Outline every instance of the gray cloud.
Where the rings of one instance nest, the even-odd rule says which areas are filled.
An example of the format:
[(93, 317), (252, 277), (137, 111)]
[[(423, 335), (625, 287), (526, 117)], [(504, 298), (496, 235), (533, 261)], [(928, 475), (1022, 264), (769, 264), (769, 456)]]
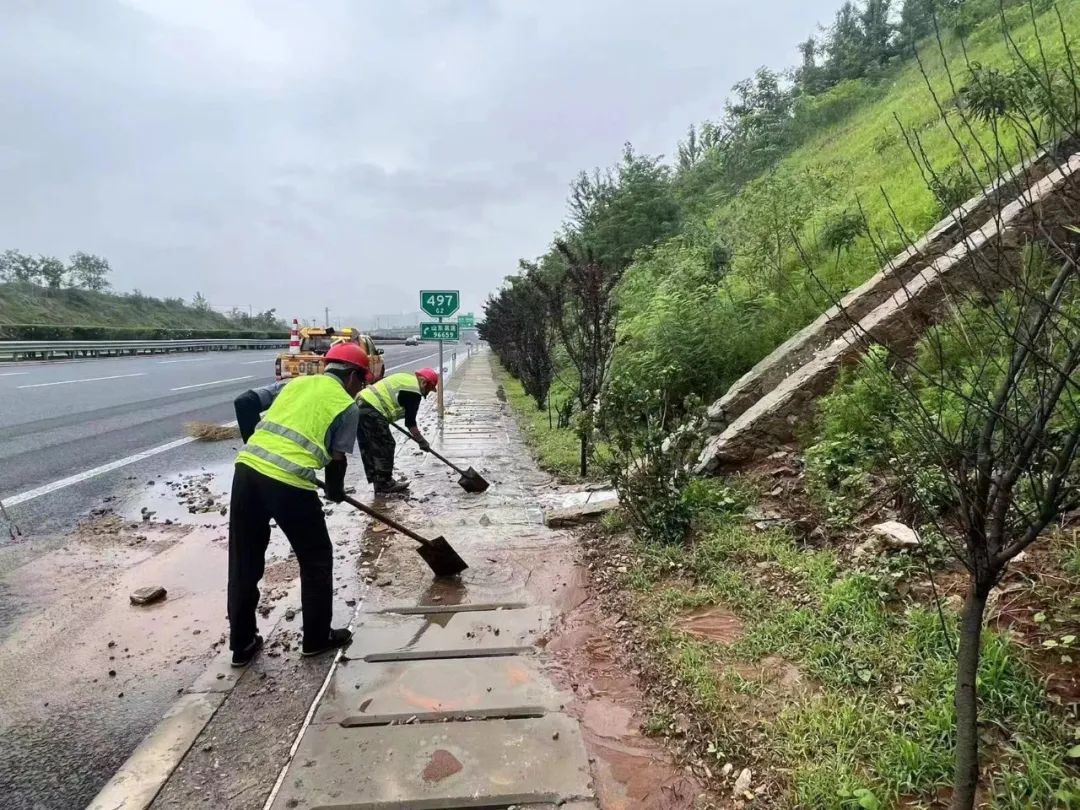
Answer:
[(0, 33), (0, 162), (6, 193), (0, 201), (0, 246), (63, 256), (81, 248), (111, 258), (118, 287), (189, 298), (198, 288), (215, 304), (278, 308), (284, 315), (310, 316), (325, 306), (354, 315), (414, 309), (419, 287), (460, 287), (466, 309), (476, 309), (519, 259), (542, 252), (564, 214), (565, 189), (577, 170), (613, 162), (627, 139), (648, 153), (670, 152), (690, 122), (717, 115), (730, 85), (762, 64), (781, 67), (793, 61), (795, 44), (831, 13), (837, 2), (687, 0), (671, 3), (602, 0), (431, 2), (115, 0), (80, 3), (11, 0)]

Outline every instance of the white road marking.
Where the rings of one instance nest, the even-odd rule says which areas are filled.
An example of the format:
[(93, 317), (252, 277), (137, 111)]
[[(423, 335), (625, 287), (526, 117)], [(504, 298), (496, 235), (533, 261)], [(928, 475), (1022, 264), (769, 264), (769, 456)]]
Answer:
[(158, 361), (158, 364), (169, 364), (178, 363), (195, 362), (199, 362), (208, 359), (204, 357), (197, 358), (190, 358), (178, 359), (162, 361)]
[(88, 378), (50, 382), (45, 383), (29, 384), (17, 386), (20, 389), (36, 388), (60, 385), (90, 382), (108, 380), (145, 376), (145, 373), (137, 373), (106, 376), (94, 378)]
[[(19, 494), (3, 501), (5, 507), (12, 507), (28, 501), (135, 463), (196, 441), (195, 437), (185, 437), (109, 463), (92, 468), (68, 477)], [(220, 426), (225, 427), (234, 427), (238, 424), (235, 420)]]
[(268, 363), (271, 358), (261, 358), (261, 359), (250, 361), (246, 361), (240, 364), (244, 365), (260, 363)]
[(434, 353), (423, 357), (413, 359), (408, 362), (389, 367), (384, 370), (386, 372), (392, 371), (425, 360), (438, 357), (438, 353)]
[(171, 388), (170, 391), (179, 391), (226, 383), (239, 381), (248, 379), (252, 379), (254, 375), (243, 376), (225, 379)]
[[(193, 437), (184, 437), (118, 460), (105, 464), (21, 493), (3, 501), (5, 506), (15, 506), (121, 468), (186, 445), (197, 440)], [(433, 354), (391, 367), (387, 371), (393, 370), (438, 355)], [(225, 427), (234, 427), (238, 424), (235, 420), (220, 426)], [(308, 723), (316, 703), (317, 699), (309, 710)], [(284, 773), (284, 768), (278, 778), (279, 786)], [(294, 748), (300, 742), (298, 737), (294, 744)], [(247, 379), (250, 377), (240, 377), (235, 380)], [(222, 380), (216, 383), (228, 382), (232, 380)], [(120, 376), (142, 376), (138, 374)], [(206, 383), (200, 385), (209, 385), (214, 383)]]
[(30, 373), (24, 371), (22, 372), (6, 372), (0, 373), (0, 377), (14, 376), (25, 375)]

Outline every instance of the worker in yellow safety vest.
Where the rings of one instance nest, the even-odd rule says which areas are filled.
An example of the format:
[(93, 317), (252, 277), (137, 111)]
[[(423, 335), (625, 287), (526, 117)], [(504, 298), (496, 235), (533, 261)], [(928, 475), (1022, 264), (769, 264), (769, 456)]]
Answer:
[(334, 503), (345, 499), (346, 453), (351, 452), (357, 429), (358, 407), (354, 399), (369, 379), (367, 354), (356, 344), (341, 343), (327, 351), (325, 373), (301, 377), (244, 393), (234, 402), (244, 445), (236, 458), (231, 495), (229, 537), (228, 613), (233, 666), (246, 666), (264, 644), (257, 630), (256, 611), (272, 520), (281, 528), (295, 553), (300, 570), (303, 629), (302, 656), (317, 655), (348, 644), (352, 637), (348, 628), (332, 629), (333, 551), (317, 489), (317, 471), (325, 468), (325, 494)]
[(362, 390), (357, 400), (359, 407), (357, 437), (367, 480), (371, 483), (376, 494), (388, 494), (401, 493), (408, 489), (408, 482), (395, 480), (393, 476), (394, 458), (396, 446), (388, 423), (404, 419), (406, 427), (422, 450), (429, 451), (431, 447), (417, 427), (417, 415), (421, 401), (439, 386), (439, 376), (434, 369), (424, 368), (417, 371), (392, 374)]

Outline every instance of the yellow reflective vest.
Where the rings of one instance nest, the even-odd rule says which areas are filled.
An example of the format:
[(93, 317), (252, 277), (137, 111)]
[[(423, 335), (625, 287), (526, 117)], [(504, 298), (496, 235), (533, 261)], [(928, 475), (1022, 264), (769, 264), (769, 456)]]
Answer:
[(398, 394), (404, 390), (421, 394), (420, 384), (415, 374), (411, 372), (402, 372), (390, 375), (361, 391), (359, 398), (373, 407), (391, 422), (401, 419), (405, 414), (405, 410), (399, 403)]
[(311, 375), (297, 378), (288, 383), (277, 396), (238, 455), (236, 461), (274, 479), (298, 488), (315, 490), (316, 471), (326, 466), (333, 458), (326, 445), (326, 435), (334, 420), (355, 403), (340, 381), (330, 375)]

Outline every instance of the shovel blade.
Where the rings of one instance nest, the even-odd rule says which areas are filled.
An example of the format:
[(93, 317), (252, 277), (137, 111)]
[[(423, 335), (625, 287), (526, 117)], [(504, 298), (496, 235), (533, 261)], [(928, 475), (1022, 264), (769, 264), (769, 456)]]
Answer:
[(461, 573), (469, 567), (442, 535), (429, 540), (425, 545), (418, 546), (417, 551), (428, 565), (436, 577), (451, 577)]
[(489, 488), (489, 484), (471, 465), (460, 477), (458, 483), (466, 492), (473, 493), (480, 493), (485, 491)]

